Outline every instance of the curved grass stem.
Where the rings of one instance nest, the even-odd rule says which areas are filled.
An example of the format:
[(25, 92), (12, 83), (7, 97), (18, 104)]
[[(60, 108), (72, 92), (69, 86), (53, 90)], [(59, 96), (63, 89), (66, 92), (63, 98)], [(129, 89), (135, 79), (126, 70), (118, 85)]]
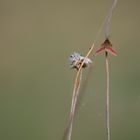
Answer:
[(78, 98), (79, 94), (79, 91), (82, 79), (82, 68), (79, 73), (77, 72), (74, 84), (73, 93), (72, 98), (71, 109), (69, 119), (68, 125), (65, 131), (65, 133), (63, 139), (64, 140), (71, 140), (72, 133), (74, 120), (75, 118), (77, 103)]
[(67, 128), (66, 129), (64, 135), (63, 140), (71, 140), (72, 133), (74, 120), (76, 112), (77, 100), (78, 100), (79, 92), (80, 87), (82, 78), (82, 68), (85, 62), (85, 61), (91, 53), (94, 47), (94, 42), (93, 44), (89, 50), (84, 58), (84, 59), (79, 68), (77, 72), (74, 84), (72, 99), (71, 108), (69, 119)]

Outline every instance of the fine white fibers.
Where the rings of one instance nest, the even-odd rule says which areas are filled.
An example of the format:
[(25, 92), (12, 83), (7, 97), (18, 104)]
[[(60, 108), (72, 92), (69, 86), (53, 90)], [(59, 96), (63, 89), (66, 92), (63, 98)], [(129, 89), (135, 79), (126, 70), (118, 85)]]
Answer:
[(82, 67), (84, 68), (88, 66), (92, 63), (91, 59), (87, 58), (86, 58), (78, 53), (75, 52), (71, 55), (70, 55), (69, 59), (71, 67), (72, 68), (76, 68), (77, 70), (81, 67), (80, 66), (84, 60), (84, 63)]

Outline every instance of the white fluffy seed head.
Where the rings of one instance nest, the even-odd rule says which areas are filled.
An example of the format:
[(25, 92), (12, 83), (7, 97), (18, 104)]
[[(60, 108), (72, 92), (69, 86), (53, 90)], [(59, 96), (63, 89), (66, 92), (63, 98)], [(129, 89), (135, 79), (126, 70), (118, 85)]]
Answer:
[(76, 68), (77, 70), (81, 67), (80, 66), (84, 60), (83, 68), (87, 67), (88, 66), (92, 63), (91, 59), (83, 57), (83, 56), (78, 53), (75, 52), (71, 55), (70, 55), (69, 59), (71, 67), (72, 68)]

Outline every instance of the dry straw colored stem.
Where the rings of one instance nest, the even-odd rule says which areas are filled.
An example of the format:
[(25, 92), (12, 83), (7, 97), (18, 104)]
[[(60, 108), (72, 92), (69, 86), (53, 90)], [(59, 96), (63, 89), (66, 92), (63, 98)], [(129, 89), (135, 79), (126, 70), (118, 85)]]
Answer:
[(106, 54), (105, 62), (106, 66), (106, 120), (107, 134), (108, 140), (110, 140), (110, 114), (108, 113), (110, 113), (109, 109), (110, 111), (109, 100), (109, 69), (108, 56), (108, 52), (105, 52)]
[[(108, 52), (105, 52), (105, 58), (106, 72), (106, 121), (107, 135), (107, 139), (110, 140), (110, 112), (109, 97), (109, 71), (108, 56)], [(114, 9), (116, 7), (117, 1), (118, 0), (113, 0), (113, 2), (108, 14), (106, 18), (105, 27), (105, 39), (108, 39), (109, 37), (109, 32), (111, 20)]]
[(76, 77), (74, 84), (73, 92), (72, 99), (71, 108), (69, 120), (68, 125), (65, 131), (65, 133), (63, 139), (64, 140), (71, 140), (72, 131), (73, 129), (73, 125), (75, 116), (77, 101), (79, 93), (80, 85), (81, 85), (82, 75), (82, 68), (78, 76), (79, 77)]
[(67, 140), (71, 140), (71, 137), (73, 128), (73, 124), (75, 116), (77, 101), (79, 93), (79, 91), (81, 83), (82, 77), (82, 68), (78, 76), (75, 80), (73, 92), (72, 102), (71, 106), (70, 119), (69, 126), (68, 127), (68, 131)]
[(113, 2), (111, 8), (110, 7), (109, 12), (106, 18), (105, 25), (105, 32), (104, 30), (105, 34), (105, 38), (109, 38), (109, 33), (111, 32), (109, 32), (111, 20), (114, 9), (116, 7), (117, 1), (118, 0), (113, 0)]
[(82, 77), (82, 68), (84, 64), (86, 59), (88, 58), (92, 51), (94, 47), (94, 43), (89, 50), (84, 58), (84, 59), (81, 64), (77, 72), (74, 84), (72, 99), (71, 108), (69, 120), (68, 125), (65, 131), (65, 133), (63, 139), (64, 140), (71, 140), (71, 138), (73, 127), (74, 120), (76, 111), (77, 100), (79, 95), (79, 91), (81, 83)]

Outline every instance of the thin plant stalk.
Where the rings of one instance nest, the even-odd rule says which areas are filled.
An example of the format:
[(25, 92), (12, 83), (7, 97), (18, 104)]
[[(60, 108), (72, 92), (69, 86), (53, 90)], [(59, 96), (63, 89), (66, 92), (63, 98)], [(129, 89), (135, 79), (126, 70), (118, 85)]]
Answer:
[(74, 120), (76, 111), (77, 99), (78, 99), (79, 91), (82, 79), (82, 70), (81, 68), (79, 75), (78, 74), (77, 76), (78, 72), (77, 70), (76, 78), (74, 84), (73, 92), (72, 99), (71, 108), (69, 120), (67, 128), (66, 127), (65, 133), (63, 139), (64, 140), (71, 140), (72, 133)]
[(109, 38), (110, 29), (110, 25), (113, 12), (115, 7), (116, 7), (117, 1), (118, 0), (113, 0), (113, 2), (111, 8), (110, 7), (109, 12), (106, 18), (105, 25), (105, 32), (104, 30), (105, 34), (105, 38)]
[(110, 111), (109, 96), (109, 69), (108, 56), (108, 52), (105, 52), (105, 58), (106, 72), (106, 120), (107, 134), (108, 140), (110, 140), (110, 113), (109, 115)]
[(82, 77), (82, 68), (79, 75), (79, 76), (76, 80), (75, 82), (76, 88), (73, 94), (72, 103), (71, 111), (70, 118), (71, 122), (70, 123), (70, 130), (68, 131), (70, 131), (68, 136), (68, 140), (71, 140), (72, 131), (74, 119), (76, 111), (77, 101), (79, 93), (79, 91), (81, 83)]
[(71, 140), (72, 133), (74, 120), (76, 111), (77, 102), (79, 94), (80, 84), (81, 86), (82, 74), (82, 68), (85, 62), (86, 58), (88, 58), (92, 51), (94, 47), (94, 42), (91, 47), (84, 58), (84, 59), (81, 64), (77, 72), (74, 84), (72, 99), (71, 108), (69, 120), (68, 125), (65, 131), (65, 133), (63, 139), (64, 140)]
[[(109, 68), (108, 57), (108, 53), (109, 52), (105, 51), (105, 57), (106, 73), (106, 120), (107, 136), (107, 140), (110, 140), (111, 136), (110, 135), (110, 111), (109, 96)], [(109, 33), (111, 32), (109, 32), (111, 20), (114, 9), (116, 7), (117, 1), (118, 0), (113, 0), (113, 2), (108, 14), (106, 18), (105, 27), (105, 32), (104, 30), (105, 34), (105, 39), (108, 39), (109, 37)]]

